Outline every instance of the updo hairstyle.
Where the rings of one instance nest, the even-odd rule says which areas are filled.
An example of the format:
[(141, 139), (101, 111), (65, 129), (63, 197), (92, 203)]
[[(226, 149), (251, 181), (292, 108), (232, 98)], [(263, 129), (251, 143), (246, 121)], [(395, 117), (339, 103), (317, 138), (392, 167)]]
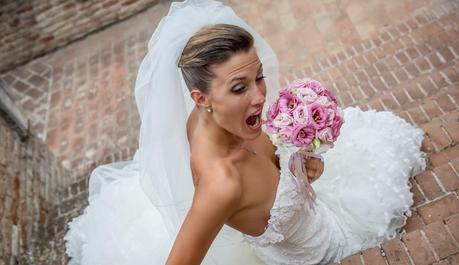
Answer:
[(253, 46), (254, 40), (251, 34), (243, 28), (234, 25), (224, 24), (213, 24), (205, 27), (201, 29), (194, 35), (190, 38), (183, 51), (178, 64), (181, 70), (185, 82), (189, 90), (197, 89), (204, 93), (208, 92), (211, 82), (215, 75), (210, 69), (212, 65), (222, 63), (230, 59), (230, 57), (236, 53), (249, 51)]

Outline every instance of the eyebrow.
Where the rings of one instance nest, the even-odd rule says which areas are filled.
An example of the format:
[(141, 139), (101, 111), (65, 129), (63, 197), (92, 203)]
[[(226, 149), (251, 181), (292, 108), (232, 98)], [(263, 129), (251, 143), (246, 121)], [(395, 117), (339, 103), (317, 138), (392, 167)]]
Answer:
[[(247, 77), (236, 77), (238, 78), (234, 78), (229, 81), (231, 82), (243, 80), (247, 79), (245, 78)], [(257, 69), (257, 73), (261, 72), (263, 68), (263, 64), (261, 63), (260, 62), (260, 66), (258, 70)]]

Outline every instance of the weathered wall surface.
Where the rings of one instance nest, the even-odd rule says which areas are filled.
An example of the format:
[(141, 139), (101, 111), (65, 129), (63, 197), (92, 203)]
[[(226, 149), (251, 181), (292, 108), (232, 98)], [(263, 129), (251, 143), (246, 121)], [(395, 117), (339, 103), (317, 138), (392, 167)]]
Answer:
[(24, 0), (20, 1), (0, 1), (0, 72), (4, 72), (28, 61), (33, 58), (44, 54), (99, 29), (135, 14), (155, 4), (159, 0), (66, 0), (62, 1), (42, 0)]
[[(77, 197), (78, 190), (87, 190), (85, 180), (69, 188), (70, 173), (61, 167), (60, 163), (40, 139), (32, 135), (25, 139), (20, 138), (11, 121), (5, 113), (0, 112), (0, 264), (64, 264), (65, 259), (62, 246), (62, 234), (70, 217), (73, 207), (78, 204), (67, 207), (59, 204), (72, 194)], [(85, 194), (78, 200), (85, 204)]]

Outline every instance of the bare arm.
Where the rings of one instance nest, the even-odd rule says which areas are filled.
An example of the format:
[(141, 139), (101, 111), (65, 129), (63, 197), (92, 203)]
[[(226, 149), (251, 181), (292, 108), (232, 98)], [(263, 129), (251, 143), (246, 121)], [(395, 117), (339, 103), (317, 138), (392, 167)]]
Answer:
[(241, 194), (241, 189), (237, 170), (228, 167), (214, 171), (208, 170), (213, 175), (209, 177), (202, 177), (196, 189), (192, 205), (183, 223), (175, 241), (166, 263), (168, 265), (181, 265), (185, 264), (189, 265), (200, 264), (214, 239), (226, 221), (235, 211), (238, 207)]

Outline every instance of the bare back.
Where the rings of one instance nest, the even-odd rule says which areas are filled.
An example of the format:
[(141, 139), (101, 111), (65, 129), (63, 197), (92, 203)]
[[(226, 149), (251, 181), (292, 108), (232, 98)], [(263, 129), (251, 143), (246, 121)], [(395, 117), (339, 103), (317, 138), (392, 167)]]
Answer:
[(213, 149), (209, 142), (198, 134), (196, 109), (194, 110), (189, 117), (187, 124), (187, 133), (190, 145), (191, 153), (191, 167), (193, 174), (193, 180), (197, 188), (202, 178), (208, 178), (212, 176), (211, 171), (220, 165), (228, 165), (234, 168), (239, 174), (238, 181), (242, 190), (240, 199), (234, 213), (225, 223), (245, 234), (256, 236), (263, 233), (268, 220), (270, 216), (270, 211), (275, 199), (280, 175), (277, 156), (275, 154), (275, 148), (272, 144), (267, 135), (263, 133), (258, 137), (249, 143), (256, 151), (256, 155), (245, 149), (239, 149), (227, 154), (218, 154), (211, 149)]

